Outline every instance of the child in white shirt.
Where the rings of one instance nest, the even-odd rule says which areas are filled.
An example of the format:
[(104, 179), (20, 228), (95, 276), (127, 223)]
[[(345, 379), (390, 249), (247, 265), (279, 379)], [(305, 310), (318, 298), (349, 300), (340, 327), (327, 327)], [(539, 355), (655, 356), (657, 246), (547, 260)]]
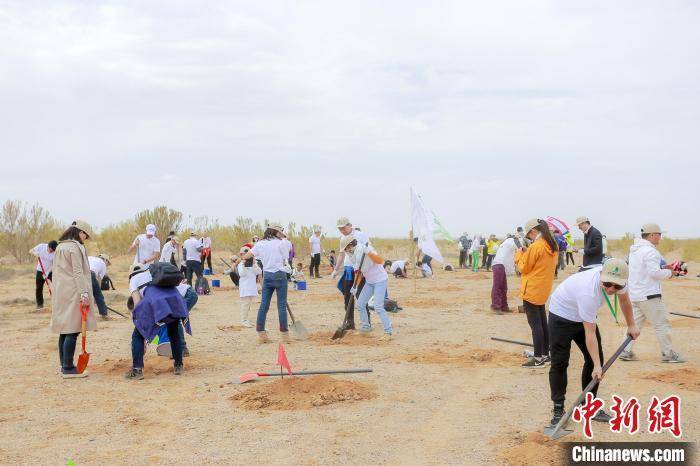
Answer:
[(292, 272), (292, 274), (291, 279), (294, 284), (294, 288), (297, 289), (297, 285), (295, 285), (299, 282), (304, 282), (305, 278), (303, 270), (303, 263), (300, 262)]
[[(240, 308), (240, 312), (241, 324), (245, 327), (250, 328), (254, 326), (248, 318), (248, 315), (254, 300), (258, 295), (257, 281), (257, 277), (261, 275), (261, 271), (254, 258), (240, 261), (236, 267), (239, 276)], [(242, 256), (249, 251), (249, 248), (245, 247), (241, 249), (240, 254)]]

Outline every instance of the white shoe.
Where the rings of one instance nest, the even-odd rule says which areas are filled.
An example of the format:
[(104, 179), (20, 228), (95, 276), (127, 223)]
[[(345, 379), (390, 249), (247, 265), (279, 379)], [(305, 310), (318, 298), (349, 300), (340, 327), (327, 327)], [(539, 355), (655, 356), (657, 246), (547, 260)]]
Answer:
[(266, 331), (260, 331), (262, 332), (257, 332), (258, 334), (258, 343), (264, 344), (265, 343), (269, 343), (270, 341)]
[(662, 356), (662, 362), (667, 363), (683, 363), (687, 361), (682, 357), (682, 356), (675, 352), (672, 349), (668, 355), (664, 354)]
[(241, 324), (243, 327), (250, 328), (254, 327), (254, 326), (249, 320), (245, 320), (241, 322)]

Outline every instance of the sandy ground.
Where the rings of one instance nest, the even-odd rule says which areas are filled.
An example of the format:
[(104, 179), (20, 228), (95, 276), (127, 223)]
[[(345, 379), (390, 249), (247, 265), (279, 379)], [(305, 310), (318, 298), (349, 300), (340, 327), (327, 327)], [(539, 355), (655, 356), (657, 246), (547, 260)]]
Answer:
[[(275, 371), (278, 335), (274, 303), (267, 324), (274, 344), (257, 345), (254, 330), (239, 327), (239, 295), (226, 278), (224, 287), (202, 298), (192, 314), (194, 335), (187, 340), (193, 356), (185, 360), (185, 375), (173, 376), (171, 362), (148, 350), (144, 381), (127, 381), (122, 376), (130, 366), (131, 321), (116, 317), (88, 335), (89, 378), (65, 381), (58, 376), (57, 336), (48, 332), (49, 312), (36, 313), (33, 304), (33, 272), (26, 266), (0, 283), (0, 318), (5, 336), (4, 363), (0, 367), (0, 462), (7, 464), (64, 464), (71, 458), (78, 464), (139, 463), (210, 463), (319, 464), (339, 463), (442, 464), (558, 464), (557, 445), (539, 434), (551, 414), (547, 370), (520, 368), (522, 347), (491, 341), (490, 335), (528, 341), (531, 335), (523, 314), (495, 315), (489, 311), (491, 273), (464, 271), (439, 273), (436, 280), (418, 280), (416, 293), (412, 280), (390, 280), (390, 293), (405, 309), (392, 315), (397, 337), (389, 343), (379, 342), (380, 329), (367, 339), (353, 334), (336, 343), (327, 339), (343, 318), (341, 298), (330, 279), (311, 280), (308, 292), (289, 291), (294, 311), (313, 334), (311, 339), (287, 344), (287, 352), (294, 370), (371, 367), (374, 373), (309, 379), (264, 380), (245, 385), (228, 384), (250, 370)], [(641, 362), (616, 362), (599, 392), (609, 404), (612, 393), (640, 398), (644, 411), (651, 396), (681, 395), (683, 439), (693, 441), (698, 438), (700, 417), (700, 362), (698, 358), (698, 320), (673, 317), (675, 347), (691, 361), (683, 365), (661, 364), (654, 333), (646, 326), (637, 349)], [(663, 292), (669, 309), (700, 315), (700, 278), (667, 281)], [(113, 307), (125, 311), (127, 257), (120, 259), (111, 271), (118, 291), (107, 292)], [(604, 308), (600, 312), (605, 351), (611, 355), (623, 335)], [(630, 436), (612, 433), (603, 425), (594, 425), (596, 440), (674, 440), (670, 434)], [(581, 355), (573, 350), (568, 399), (578, 396)], [(509, 278), (509, 304), (516, 307), (518, 278)], [(576, 433), (567, 439), (581, 439), (579, 424)]]

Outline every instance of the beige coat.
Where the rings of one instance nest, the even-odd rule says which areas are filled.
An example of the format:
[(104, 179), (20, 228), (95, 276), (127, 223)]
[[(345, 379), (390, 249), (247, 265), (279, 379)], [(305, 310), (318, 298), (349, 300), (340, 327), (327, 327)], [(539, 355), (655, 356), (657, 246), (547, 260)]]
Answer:
[(82, 293), (88, 293), (90, 300), (90, 311), (87, 317), (87, 330), (96, 330), (96, 316), (91, 277), (87, 255), (84, 246), (75, 240), (67, 240), (59, 243), (55, 253), (52, 280), (52, 312), (50, 328), (53, 333), (64, 334), (81, 332), (80, 297)]

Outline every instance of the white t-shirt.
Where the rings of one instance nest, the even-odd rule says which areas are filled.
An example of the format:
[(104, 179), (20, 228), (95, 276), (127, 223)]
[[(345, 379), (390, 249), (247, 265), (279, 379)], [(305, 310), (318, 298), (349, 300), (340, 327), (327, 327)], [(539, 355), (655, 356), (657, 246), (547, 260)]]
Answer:
[(261, 240), (255, 243), (254, 247), (251, 250), (256, 259), (259, 259), (263, 265), (263, 271), (267, 273), (272, 273), (284, 270), (284, 263), (289, 255), (289, 242), (274, 238), (270, 240)]
[(98, 257), (90, 256), (88, 258), (89, 266), (90, 270), (96, 274), (98, 281), (102, 280), (102, 278), (106, 275), (107, 271), (107, 267), (105, 261)]
[(186, 261), (200, 261), (201, 253), (198, 249), (202, 247), (200, 241), (193, 237), (191, 237), (183, 242), (183, 249), (185, 250), (186, 256)]
[[(134, 261), (136, 263), (146, 264), (144, 262), (159, 252), (160, 252), (160, 242), (157, 237), (153, 236), (149, 239), (146, 234), (139, 234), (132, 244), (136, 245), (138, 241), (137, 252)], [(157, 261), (157, 258), (150, 263)]]
[(172, 242), (168, 240), (163, 247), (160, 258), (160, 262), (170, 262), (171, 258), (174, 256), (177, 265), (179, 261), (179, 253), (178, 255), (179, 250), (178, 246), (173, 246)]
[(138, 289), (140, 286), (151, 281), (152, 277), (150, 271), (146, 270), (146, 271), (138, 273), (132, 276), (129, 282), (129, 292), (130, 294), (137, 290), (139, 291), (140, 294), (143, 298), (146, 287), (144, 287), (139, 290)]
[(369, 256), (365, 256), (364, 263), (362, 259), (363, 254), (371, 252), (376, 253), (376, 251), (370, 246), (358, 245), (355, 249), (354, 253), (352, 256), (353, 267), (358, 270), (362, 261), (362, 265), (361, 271), (367, 283), (368, 284), (372, 285), (388, 279), (388, 276), (385, 269), (382, 264), (377, 264), (373, 262)]
[(319, 237), (314, 234), (309, 239), (310, 246), (312, 255), (319, 254), (322, 252), (321, 243), (320, 237)]
[(391, 266), (390, 269), (391, 273), (395, 273), (397, 270), (402, 269), (405, 267), (405, 261), (403, 260), (396, 260), (398, 261), (393, 261)]
[(493, 261), (493, 265), (499, 264), (504, 265), (504, 267), (508, 273), (512, 273), (514, 270), (514, 257), (517, 250), (518, 249), (513, 238), (508, 238), (500, 244), (497, 250), (495, 257)]
[[(598, 266), (570, 276), (557, 287), (550, 297), (549, 309), (551, 313), (574, 322), (581, 322), (596, 323), (598, 309), (605, 304), (604, 292), (601, 285), (601, 278), (602, 266)], [(619, 294), (627, 294), (627, 287), (625, 287)], [(608, 296), (612, 304), (615, 296)]]
[(239, 282), (239, 293), (240, 297), (258, 296), (258, 292), (256, 278), (261, 272), (255, 260), (252, 267), (245, 267), (243, 260), (237, 266), (237, 270), (240, 277)]
[[(50, 253), (48, 251), (48, 243), (41, 243), (33, 248), (32, 250), (42, 262), (47, 276), (52, 270), (53, 262), (55, 255), (55, 251)], [(36, 271), (42, 272), (42, 270), (38, 260), (37, 261)]]

